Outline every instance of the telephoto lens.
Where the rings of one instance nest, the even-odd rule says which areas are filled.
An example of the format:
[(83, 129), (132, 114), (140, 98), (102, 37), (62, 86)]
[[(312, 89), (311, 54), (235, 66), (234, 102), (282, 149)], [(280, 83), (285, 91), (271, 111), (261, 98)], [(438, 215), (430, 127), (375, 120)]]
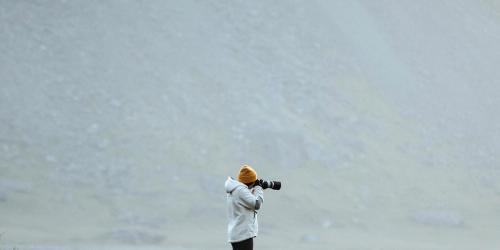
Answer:
[(255, 185), (261, 186), (264, 189), (270, 188), (274, 190), (280, 190), (281, 188), (281, 182), (279, 181), (265, 181), (261, 179), (259, 179), (255, 182), (254, 186)]
[(281, 188), (281, 182), (279, 181), (269, 181), (270, 185), (269, 187), (274, 190), (280, 190)]
[(263, 188), (264, 189), (270, 188), (274, 190), (280, 190), (281, 186), (281, 182), (277, 181), (265, 181), (261, 180), (261, 185)]

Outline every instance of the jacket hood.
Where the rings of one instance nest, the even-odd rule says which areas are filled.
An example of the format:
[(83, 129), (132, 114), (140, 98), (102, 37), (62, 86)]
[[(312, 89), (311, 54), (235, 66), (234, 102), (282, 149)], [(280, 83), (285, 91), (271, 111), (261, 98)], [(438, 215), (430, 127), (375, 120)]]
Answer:
[(238, 181), (233, 179), (234, 178), (228, 178), (225, 183), (225, 189), (227, 193), (230, 193), (236, 189), (237, 187), (242, 186), (246, 186), (246, 185)]

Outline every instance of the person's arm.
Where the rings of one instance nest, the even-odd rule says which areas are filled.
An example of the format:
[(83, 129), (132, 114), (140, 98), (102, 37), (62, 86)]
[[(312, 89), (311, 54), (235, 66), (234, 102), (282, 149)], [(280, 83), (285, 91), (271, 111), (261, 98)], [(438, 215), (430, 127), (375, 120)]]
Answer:
[(259, 210), (262, 205), (263, 201), (263, 191), (262, 187), (256, 185), (253, 189), (253, 194), (250, 189), (245, 188), (241, 189), (240, 192), (240, 204), (250, 210)]
[(255, 186), (253, 190), (254, 190), (254, 194), (256, 198), (256, 201), (255, 210), (259, 210), (262, 205), (264, 200), (263, 195), (263, 188), (260, 186)]

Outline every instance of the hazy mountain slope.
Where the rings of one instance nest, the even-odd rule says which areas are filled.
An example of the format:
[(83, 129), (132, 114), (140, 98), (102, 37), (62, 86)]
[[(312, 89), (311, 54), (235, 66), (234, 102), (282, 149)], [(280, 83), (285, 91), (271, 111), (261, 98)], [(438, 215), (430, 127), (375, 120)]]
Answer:
[(500, 18), (496, 1), (290, 1), (275, 3), (260, 1), (6, 1), (0, 2), (0, 232), (4, 232), (0, 244), (33, 245), (152, 245), (206, 249), (226, 248), (224, 179), (235, 174), (241, 162), (253, 165), (261, 177), (283, 180), (283, 191), (266, 193), (265, 207), (260, 214), (261, 233), (257, 246), (282, 249), (325, 249), (338, 248), (383, 249), (492, 249), (499, 245), (500, 172), (498, 159), (500, 135), (499, 110)]

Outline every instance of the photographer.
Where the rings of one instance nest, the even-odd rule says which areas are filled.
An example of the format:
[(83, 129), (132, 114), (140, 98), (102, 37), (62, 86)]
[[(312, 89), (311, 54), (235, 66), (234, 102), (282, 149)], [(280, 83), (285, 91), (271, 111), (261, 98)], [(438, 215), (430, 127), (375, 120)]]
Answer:
[(269, 182), (257, 179), (257, 174), (254, 169), (247, 165), (243, 165), (240, 169), (237, 180), (230, 177), (225, 181), (225, 187), (227, 194), (227, 207), (229, 223), (228, 224), (228, 241), (231, 243), (233, 250), (253, 250), (253, 238), (257, 236), (258, 232), (257, 210), (260, 209), (264, 200), (263, 195), (263, 189), (270, 188), (277, 190), (281, 188), (281, 183), (276, 181)]

